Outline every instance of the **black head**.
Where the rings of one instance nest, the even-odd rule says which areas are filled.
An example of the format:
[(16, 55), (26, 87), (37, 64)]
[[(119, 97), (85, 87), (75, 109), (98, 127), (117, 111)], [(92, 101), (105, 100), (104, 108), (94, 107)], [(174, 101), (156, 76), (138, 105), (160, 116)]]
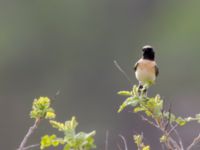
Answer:
[(148, 45), (146, 47), (145, 45), (142, 49), (143, 53), (143, 59), (152, 60), (156, 59), (155, 58), (155, 53), (152, 47)]

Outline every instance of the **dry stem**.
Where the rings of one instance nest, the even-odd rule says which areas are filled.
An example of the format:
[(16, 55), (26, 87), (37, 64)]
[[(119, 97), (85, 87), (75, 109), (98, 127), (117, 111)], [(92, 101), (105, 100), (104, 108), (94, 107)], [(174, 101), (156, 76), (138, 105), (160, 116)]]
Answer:
[(187, 150), (191, 150), (194, 146), (200, 142), (200, 134), (195, 138), (194, 138), (193, 142), (188, 146)]
[(128, 148), (126, 140), (124, 137), (125, 136), (119, 135), (121, 138), (124, 144), (124, 150), (128, 150)]
[(19, 150), (27, 150), (28, 147), (25, 147), (25, 146), (27, 142), (29, 137), (33, 134), (34, 130), (37, 128), (40, 121), (40, 119), (36, 119), (33, 126), (30, 127), (27, 133), (21, 143), (18, 149)]
[(27, 150), (33, 148), (40, 146), (40, 144), (33, 144), (35, 145), (31, 145), (23, 148), (23, 150)]

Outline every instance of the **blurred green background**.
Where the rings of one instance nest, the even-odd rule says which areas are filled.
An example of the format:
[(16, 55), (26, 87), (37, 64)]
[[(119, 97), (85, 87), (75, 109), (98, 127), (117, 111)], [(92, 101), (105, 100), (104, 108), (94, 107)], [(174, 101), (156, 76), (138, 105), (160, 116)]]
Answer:
[[(157, 84), (151, 88), (149, 94), (154, 95), (159, 92), (166, 101), (166, 107), (172, 102), (172, 112), (178, 115), (188, 116), (200, 112), (200, 86), (199, 82), (200, 72), (199, 60), (200, 54), (200, 42), (199, 38), (200, 32), (200, 21), (199, 17), (200, 11), (200, 1), (196, 0), (169, 1), (149, 0), (75, 0), (56, 1), (54, 0), (14, 1), (0, 0), (0, 103), (0, 116), (1, 120), (0, 125), (0, 149), (12, 150), (17, 148), (20, 142), (27, 131), (29, 126), (33, 124), (33, 120), (29, 119), (29, 114), (33, 99), (42, 96), (48, 96), (54, 98), (58, 90), (61, 93), (53, 100), (53, 106), (57, 113), (57, 121), (64, 121), (70, 119), (72, 115), (76, 115), (80, 124), (78, 130), (83, 130), (87, 132), (95, 129), (97, 131), (96, 142), (98, 150), (103, 150), (105, 144), (106, 130), (109, 130), (109, 150), (117, 150), (117, 144), (123, 144), (118, 135), (121, 134), (127, 139), (129, 148), (133, 150), (132, 134), (144, 132), (145, 142), (151, 145), (153, 149), (157, 150), (162, 148), (158, 145), (160, 132), (142, 121), (139, 116), (131, 113), (131, 110), (126, 110), (120, 114), (117, 114), (118, 107), (122, 102), (122, 97), (116, 95), (116, 91), (130, 89), (132, 86), (116, 68), (112, 60), (116, 60), (131, 78), (134, 83), (137, 83), (133, 73), (132, 67), (137, 60), (141, 55), (141, 47), (147, 44), (151, 45), (155, 48), (157, 61), (160, 68), (160, 76), (158, 77)], [(178, 130), (183, 137), (184, 145), (188, 145), (200, 130), (200, 126), (192, 123)], [(38, 143), (41, 135), (56, 132), (44, 121), (31, 138), (29, 144)]]

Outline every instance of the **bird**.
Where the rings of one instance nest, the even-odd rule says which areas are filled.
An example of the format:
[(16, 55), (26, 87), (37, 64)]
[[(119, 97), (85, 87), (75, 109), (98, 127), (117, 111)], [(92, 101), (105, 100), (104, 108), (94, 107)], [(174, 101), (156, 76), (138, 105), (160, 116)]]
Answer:
[(149, 45), (147, 45), (142, 47), (142, 57), (135, 63), (134, 68), (136, 78), (139, 82), (138, 90), (139, 94), (144, 93), (146, 96), (147, 94), (147, 89), (153, 84), (154, 84), (156, 79), (159, 74), (159, 69), (155, 60), (155, 53), (153, 47)]

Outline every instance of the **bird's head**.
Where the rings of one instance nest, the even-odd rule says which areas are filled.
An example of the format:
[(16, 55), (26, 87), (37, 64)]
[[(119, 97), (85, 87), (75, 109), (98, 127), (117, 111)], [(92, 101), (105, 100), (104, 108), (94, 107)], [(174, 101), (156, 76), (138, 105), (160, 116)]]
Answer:
[(154, 49), (149, 45), (147, 45), (142, 48), (143, 54), (143, 59), (152, 60), (156, 59), (155, 58), (155, 54)]

